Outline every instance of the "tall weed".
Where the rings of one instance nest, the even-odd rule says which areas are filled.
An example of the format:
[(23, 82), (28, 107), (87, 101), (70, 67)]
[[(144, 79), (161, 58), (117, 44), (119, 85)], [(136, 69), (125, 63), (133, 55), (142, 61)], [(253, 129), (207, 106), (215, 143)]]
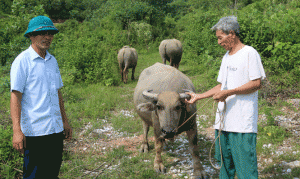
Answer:
[(20, 170), (22, 169), (22, 158), (17, 150), (14, 149), (12, 145), (12, 135), (13, 135), (11, 127), (8, 127), (4, 128), (1, 124), (0, 127), (0, 134), (1, 132), (0, 139), (1, 143), (0, 144), (0, 177), (2, 176), (8, 178), (14, 178), (18, 176), (19, 172), (13, 168), (16, 168)]

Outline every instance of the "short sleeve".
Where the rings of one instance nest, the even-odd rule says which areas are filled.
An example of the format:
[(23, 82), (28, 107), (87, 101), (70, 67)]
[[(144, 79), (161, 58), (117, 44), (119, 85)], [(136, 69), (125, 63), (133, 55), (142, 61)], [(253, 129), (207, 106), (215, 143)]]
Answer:
[(56, 79), (57, 83), (58, 81), (57, 85), (57, 89), (59, 89), (63, 87), (63, 84), (60, 72), (59, 67), (56, 61), (56, 77), (55, 75)]
[(28, 76), (27, 71), (28, 65), (26, 62), (26, 60), (21, 57), (17, 57), (12, 64), (10, 74), (10, 79), (11, 87), (10, 91), (12, 92), (14, 90), (18, 91), (22, 93), (23, 93), (25, 88), (26, 82), (26, 80)]
[(263, 80), (266, 78), (265, 72), (262, 64), (260, 56), (256, 50), (254, 49), (248, 53), (249, 67), (249, 78), (250, 80), (254, 80), (260, 78)]

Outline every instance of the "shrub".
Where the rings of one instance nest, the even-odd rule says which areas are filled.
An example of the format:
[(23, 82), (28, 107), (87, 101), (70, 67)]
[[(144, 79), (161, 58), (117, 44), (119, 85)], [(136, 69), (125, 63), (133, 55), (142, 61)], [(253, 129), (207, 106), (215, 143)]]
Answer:
[(0, 78), (0, 94), (6, 91), (9, 91), (10, 89), (10, 79), (8, 75), (7, 76)]
[[(242, 3), (250, 4), (238, 11), (238, 19), (240, 26), (240, 39), (244, 44), (252, 46), (260, 53), (265, 70), (268, 75), (267, 77), (272, 85), (276, 86), (273, 90), (275, 96), (280, 93), (289, 94), (298, 88), (300, 70), (299, 57), (299, 33), (299, 9), (288, 10), (294, 8), (295, 3), (285, 4), (268, 0), (262, 1), (256, 1), (252, 3), (242, 1)], [(190, 13), (181, 18), (176, 25), (181, 39), (184, 39), (185, 56), (190, 62), (198, 64), (200, 68), (208, 68), (215, 71), (215, 80), (221, 59), (225, 52), (217, 43), (214, 33), (209, 29), (222, 17), (230, 15), (226, 12), (218, 11), (214, 11), (209, 8), (198, 8), (194, 13)], [(201, 69), (199, 73), (209, 73), (209, 71)], [(209, 6), (216, 8), (217, 4), (210, 3)], [(188, 3), (193, 5), (193, 0)], [(229, 11), (229, 8), (225, 9)]]
[(19, 53), (21, 49), (25, 49), (24, 47), (28, 48), (28, 42), (30, 41), (23, 37), (23, 33), (26, 31), (29, 21), (34, 17), (38, 15), (46, 15), (43, 9), (43, 6), (41, 5), (30, 7), (32, 6), (26, 7), (26, 3), (25, 0), (14, 0), (12, 5), (11, 7), (12, 15), (6, 20), (5, 20), (1, 30), (0, 31), (1, 36), (0, 39), (0, 65), (4, 66), (5, 65), (7, 64), (7, 60), (9, 65), (18, 54)]
[(261, 140), (265, 142), (268, 141), (268, 142), (273, 144), (277, 144), (281, 142), (286, 139), (289, 135), (290, 134), (286, 132), (284, 128), (277, 126), (267, 126), (261, 127), (263, 126), (258, 126), (258, 132)]
[(198, 10), (195, 14), (188, 14), (180, 19), (177, 23), (177, 27), (179, 31), (179, 35), (182, 40), (183, 38), (183, 43), (184, 57), (188, 60), (186, 61), (194, 66), (197, 65), (195, 70), (199, 73), (208, 73), (208, 75), (211, 80), (211, 85), (215, 84), (214, 81), (216, 80), (220, 66), (222, 57), (225, 53), (225, 51), (222, 47), (217, 44), (217, 39), (214, 32), (210, 30), (213, 25), (218, 22), (219, 18), (224, 13), (213, 11), (209, 11), (204, 13), (202, 10)]
[(136, 44), (140, 44), (139, 45), (143, 44), (143, 46), (147, 48), (148, 51), (148, 44), (152, 39), (152, 29), (151, 25), (143, 22), (139, 23), (137, 22), (133, 22), (130, 24), (130, 28), (133, 33), (133, 34), (137, 39)]
[[(116, 26), (103, 23), (108, 19), (104, 19), (99, 25), (96, 21), (84, 22), (80, 26), (73, 20), (65, 22), (67, 25), (59, 26), (62, 27), (61, 31), (54, 39), (52, 51), (58, 61), (59, 65), (62, 69), (62, 75), (68, 75), (66, 78), (68, 83), (73, 84), (77, 82), (81, 82), (92, 83), (101, 82), (107, 85), (116, 85), (118, 80), (116, 74), (118, 74), (117, 70), (118, 66), (117, 59), (117, 52), (127, 41), (125, 33)], [(68, 28), (69, 23), (74, 28)], [(110, 24), (114, 24), (111, 21)]]
[(11, 9), (12, 1), (10, 0), (2, 0), (0, 3), (0, 11), (1, 13), (10, 14), (11, 13)]
[(2, 126), (0, 124), (0, 134), (1, 132), (0, 139), (1, 140), (0, 147), (0, 178), (2, 174), (4, 176), (7, 178), (15, 178), (18, 174), (18, 172), (13, 168), (16, 168), (20, 170), (22, 170), (22, 158), (17, 150), (14, 149), (12, 145), (12, 139), (13, 133), (11, 127), (6, 127), (6, 129)]

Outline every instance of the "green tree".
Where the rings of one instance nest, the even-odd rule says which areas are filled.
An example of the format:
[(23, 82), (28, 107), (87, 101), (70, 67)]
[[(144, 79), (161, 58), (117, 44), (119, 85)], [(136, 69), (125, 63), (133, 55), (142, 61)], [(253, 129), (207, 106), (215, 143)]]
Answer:
[(11, 13), (11, 9), (12, 1), (10, 0), (1, 0), (0, 3), (0, 15), (4, 13), (5, 14), (10, 14)]
[(148, 50), (148, 44), (151, 39), (152, 41), (152, 36), (151, 27), (152, 29), (151, 25), (143, 22), (137, 23), (139, 22), (132, 22), (130, 25), (130, 30), (131, 28), (136, 35), (137, 35), (138, 39), (138, 43), (141, 44), (139, 43), (144, 43), (147, 49), (148, 52), (149, 48)]

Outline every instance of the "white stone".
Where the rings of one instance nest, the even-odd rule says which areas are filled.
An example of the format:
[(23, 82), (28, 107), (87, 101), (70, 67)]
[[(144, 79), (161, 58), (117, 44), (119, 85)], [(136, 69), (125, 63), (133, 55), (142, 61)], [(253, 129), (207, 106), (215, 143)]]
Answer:
[(175, 161), (173, 162), (178, 162), (180, 160), (177, 158), (173, 160)]
[(271, 144), (272, 143), (268, 144), (268, 148), (269, 148), (273, 145)]
[(295, 162), (286, 163), (286, 165), (292, 168), (296, 167), (300, 167), (300, 161), (293, 161)]

